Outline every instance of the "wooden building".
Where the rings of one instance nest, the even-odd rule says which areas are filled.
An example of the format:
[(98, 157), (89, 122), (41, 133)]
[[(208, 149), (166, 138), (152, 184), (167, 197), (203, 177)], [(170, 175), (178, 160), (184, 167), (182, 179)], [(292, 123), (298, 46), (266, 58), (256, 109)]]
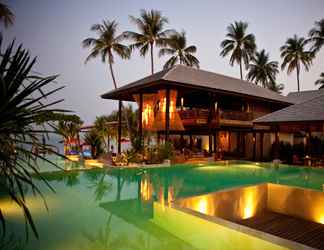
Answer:
[(139, 133), (143, 136), (143, 130), (148, 130), (154, 132), (160, 140), (170, 141), (174, 137), (178, 137), (188, 142), (190, 146), (195, 147), (199, 150), (206, 150), (210, 153), (221, 151), (241, 158), (252, 159), (262, 159), (265, 151), (264, 147), (271, 145), (271, 135), (264, 136), (264, 132), (269, 132), (269, 126), (253, 125), (253, 120), (265, 115), (284, 108), (295, 103), (286, 97), (272, 91), (242, 80), (206, 71), (180, 65), (161, 71), (101, 95), (103, 99), (137, 102), (139, 109)]

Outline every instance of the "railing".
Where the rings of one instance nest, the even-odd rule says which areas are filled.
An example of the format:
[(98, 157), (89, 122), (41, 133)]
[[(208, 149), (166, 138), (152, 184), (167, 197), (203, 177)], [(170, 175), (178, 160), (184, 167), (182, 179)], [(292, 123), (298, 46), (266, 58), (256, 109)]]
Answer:
[[(199, 109), (196, 109), (192, 110), (188, 110), (178, 111), (184, 126), (188, 126), (208, 124), (209, 123), (214, 124), (219, 123), (219, 119), (228, 120), (247, 121), (251, 121), (254, 119), (254, 115), (252, 112), (232, 111), (225, 111), (223, 110), (213, 114), (213, 116), (214, 117), (209, 117), (209, 111), (207, 110)], [(211, 118), (211, 122), (207, 119)]]
[(233, 111), (220, 111), (220, 119), (229, 120), (249, 121), (252, 121), (254, 117), (252, 112)]

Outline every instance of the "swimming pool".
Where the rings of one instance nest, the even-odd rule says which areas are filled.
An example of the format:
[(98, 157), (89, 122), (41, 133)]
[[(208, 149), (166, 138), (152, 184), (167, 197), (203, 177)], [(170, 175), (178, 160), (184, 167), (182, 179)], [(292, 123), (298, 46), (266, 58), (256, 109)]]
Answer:
[(7, 239), (12, 237), (15, 243), (27, 249), (45, 249), (49, 250), (78, 249), (92, 250), (105, 249), (115, 250), (120, 249), (189, 249), (195, 249), (188, 243), (183, 241), (159, 227), (152, 222), (153, 210), (153, 201), (159, 200), (164, 201), (216, 191), (231, 187), (268, 182), (321, 190), (324, 183), (324, 170), (308, 168), (244, 162), (231, 163), (185, 165), (178, 165), (167, 168), (131, 169), (110, 169), (74, 170), (67, 172), (60, 171), (43, 173), (43, 175), (55, 189), (56, 193), (51, 192), (39, 181), (40, 187), (46, 199), (49, 210), (46, 210), (41, 199), (30, 194), (28, 196), (28, 203), (40, 236), (38, 240), (34, 238), (31, 232), (28, 242), (25, 242), (25, 230), (24, 219), (20, 210), (4, 197), (0, 198), (0, 205), (4, 212), (7, 219)]

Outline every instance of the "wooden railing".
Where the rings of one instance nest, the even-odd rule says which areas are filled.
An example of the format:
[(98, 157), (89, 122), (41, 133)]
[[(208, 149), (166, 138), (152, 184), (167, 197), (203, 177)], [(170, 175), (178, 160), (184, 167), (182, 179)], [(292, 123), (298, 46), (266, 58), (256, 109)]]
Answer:
[(251, 112), (233, 111), (220, 111), (220, 119), (229, 120), (249, 121), (252, 121), (254, 118), (253, 113)]
[[(195, 109), (193, 110), (187, 110), (179, 111), (180, 116), (184, 126), (187, 126), (202, 125), (210, 123), (214, 124), (219, 123), (219, 119), (226, 120), (247, 121), (251, 121), (254, 119), (254, 115), (252, 112), (232, 111), (225, 111), (223, 110), (213, 114), (213, 118), (208, 116), (210, 115), (208, 110), (199, 109)], [(212, 120), (207, 120), (210, 119)]]

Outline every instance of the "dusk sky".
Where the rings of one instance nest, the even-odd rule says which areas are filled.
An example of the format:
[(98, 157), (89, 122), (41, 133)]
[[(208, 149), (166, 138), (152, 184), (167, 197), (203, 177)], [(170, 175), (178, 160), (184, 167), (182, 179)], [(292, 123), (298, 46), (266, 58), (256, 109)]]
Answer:
[[(38, 60), (36, 70), (46, 75), (53, 74), (59, 74), (59, 82), (67, 86), (59, 95), (65, 99), (64, 107), (75, 111), (88, 124), (92, 123), (95, 117), (102, 114), (107, 114), (118, 106), (116, 102), (101, 99), (100, 95), (113, 88), (108, 66), (102, 63), (100, 58), (91, 61), (85, 65), (84, 60), (90, 51), (81, 47), (82, 40), (95, 34), (90, 31), (91, 24), (100, 23), (103, 19), (116, 20), (119, 24), (119, 31), (134, 30), (134, 25), (129, 22), (129, 15), (137, 16), (140, 9), (153, 9), (160, 10), (169, 20), (169, 25), (165, 28), (173, 28), (180, 31), (185, 30), (187, 35), (188, 45), (197, 45), (197, 56), (200, 61), (200, 68), (234, 77), (239, 77), (239, 66), (230, 67), (228, 58), (220, 57), (220, 44), (226, 33), (226, 28), (231, 22), (241, 20), (249, 23), (248, 32), (255, 33), (258, 49), (264, 49), (270, 53), (271, 60), (278, 60), (281, 65), (279, 48), (283, 45), (287, 38), (294, 35), (305, 36), (317, 20), (324, 18), (324, 0), (264, 0), (242, 1), (227, 0), (221, 1), (212, 0), (208, 1), (178, 1), (174, 0), (152, 1), (118, 0), (120, 1), (98, 0), (93, 1), (85, 0), (15, 0), (7, 2), (16, 16), (14, 25), (3, 32), (6, 41), (16, 38), (17, 42), (23, 43)], [(126, 61), (117, 59), (114, 67), (118, 85), (120, 86), (143, 77), (150, 73), (150, 64), (149, 57), (143, 58), (136, 51), (130, 60)], [(316, 89), (314, 82), (324, 70), (324, 48), (315, 59), (309, 72), (301, 71), (301, 90)], [(288, 76), (286, 72), (281, 72), (278, 77), (278, 83), (284, 83), (285, 87), (284, 94), (297, 89), (296, 76), (295, 72)], [(161, 69), (167, 58), (160, 58), (155, 54), (155, 65), (156, 71)]]

